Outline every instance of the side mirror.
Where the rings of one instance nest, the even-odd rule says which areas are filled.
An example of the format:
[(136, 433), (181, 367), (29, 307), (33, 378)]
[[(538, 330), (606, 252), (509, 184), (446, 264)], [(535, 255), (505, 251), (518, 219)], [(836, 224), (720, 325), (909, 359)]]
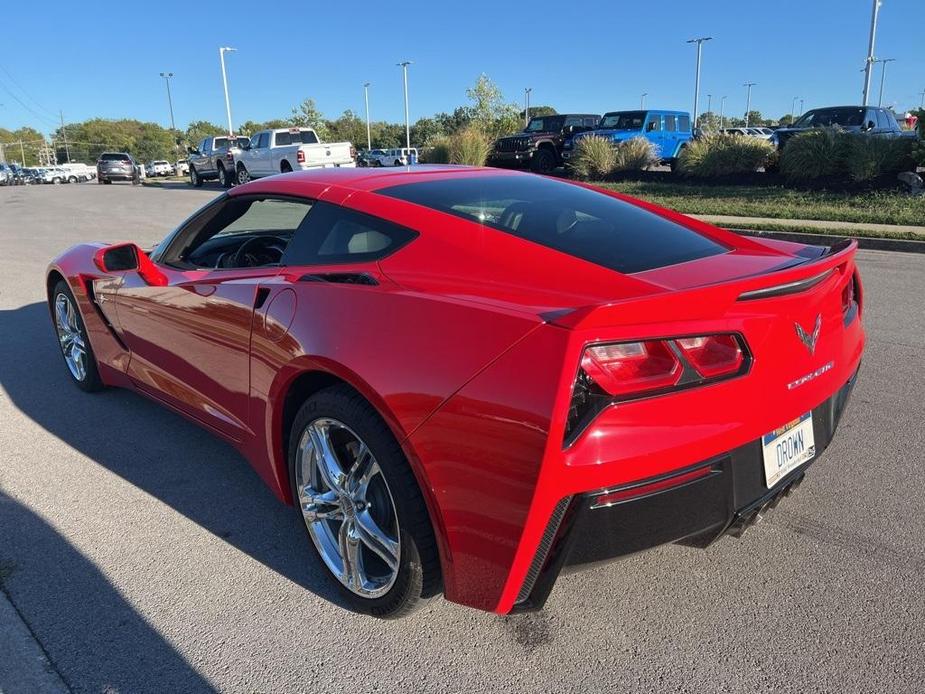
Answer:
[(199, 150), (193, 147), (189, 146), (185, 149), (187, 149), (188, 154), (196, 155), (200, 154)]
[(576, 125), (568, 125), (563, 127), (562, 134), (566, 136), (572, 136), (576, 131)]
[(101, 271), (109, 273), (136, 271), (147, 284), (155, 286), (165, 286), (167, 282), (167, 276), (157, 268), (144, 251), (133, 243), (123, 243), (104, 247), (98, 250), (94, 257), (94, 262)]
[(866, 125), (864, 129), (865, 131), (869, 131), (874, 129), (876, 127), (874, 122), (872, 121), (867, 121)]

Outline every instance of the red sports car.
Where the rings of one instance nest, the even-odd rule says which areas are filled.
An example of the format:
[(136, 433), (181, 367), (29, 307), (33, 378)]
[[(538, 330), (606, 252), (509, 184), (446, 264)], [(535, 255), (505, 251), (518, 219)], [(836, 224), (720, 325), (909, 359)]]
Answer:
[(127, 243), (78, 245), (52, 262), (47, 275), (48, 302), (72, 381), (87, 392), (110, 386), (130, 387), (194, 420), (237, 446), (281, 501), (295, 505), (321, 562), (355, 609), (379, 616), (398, 616), (432, 595), (497, 613), (540, 608), (563, 566), (611, 559), (673, 541), (703, 547), (725, 534), (738, 534), (794, 488), (831, 440), (860, 366), (864, 343), (861, 288), (851, 241), (827, 248), (744, 237), (609, 191), (531, 174), (462, 167), (417, 167), (388, 170), (335, 169), (276, 176), (233, 188), (194, 214), (149, 252)]

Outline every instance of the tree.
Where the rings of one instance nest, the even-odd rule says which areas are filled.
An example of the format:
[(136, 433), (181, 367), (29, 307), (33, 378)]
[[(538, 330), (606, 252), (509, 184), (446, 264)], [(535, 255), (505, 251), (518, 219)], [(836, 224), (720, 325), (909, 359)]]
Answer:
[(798, 117), (797, 115), (788, 113), (783, 115), (778, 119), (778, 123), (783, 126), (784, 125), (791, 125)]
[(291, 109), (291, 115), (289, 119), (289, 124), (298, 127), (310, 127), (314, 129), (320, 140), (324, 141), (328, 140), (328, 133), (327, 124), (322, 114), (317, 108), (314, 100), (310, 98), (305, 98), (298, 106)]
[(698, 126), (705, 131), (716, 131), (720, 130), (722, 126), (720, 117), (715, 113), (711, 111), (707, 111), (698, 116)]
[(0, 128), (0, 141), (3, 145), (4, 154), (6, 161), (19, 163), (23, 166), (33, 166), (38, 164), (38, 152), (44, 142), (44, 136), (33, 128), (25, 126), (13, 131)]
[(747, 118), (749, 126), (762, 126), (766, 124), (766, 121), (760, 112), (756, 110), (748, 111)]
[(196, 147), (205, 137), (219, 135), (226, 132), (226, 128), (205, 120), (195, 121), (190, 123), (185, 133), (185, 141), (187, 145)]
[[(553, 115), (557, 115), (558, 113), (556, 109), (550, 106), (542, 105), (535, 106), (531, 105), (529, 112), (530, 117), (539, 117)], [(519, 113), (520, 120), (523, 120), (525, 116), (525, 112), (522, 108)]]
[(337, 141), (341, 142), (346, 141), (351, 143), (357, 148), (365, 147), (367, 141), (366, 132), (366, 122), (350, 109), (346, 109), (340, 117), (333, 121), (328, 121), (326, 125), (329, 139), (333, 141)]
[(522, 127), (522, 116), (518, 116), (518, 107), (513, 104), (505, 103), (500, 88), (483, 72), (478, 78), (474, 86), (465, 91), (472, 104), (468, 109), (470, 120), (486, 135), (491, 138), (495, 138), (515, 132)]

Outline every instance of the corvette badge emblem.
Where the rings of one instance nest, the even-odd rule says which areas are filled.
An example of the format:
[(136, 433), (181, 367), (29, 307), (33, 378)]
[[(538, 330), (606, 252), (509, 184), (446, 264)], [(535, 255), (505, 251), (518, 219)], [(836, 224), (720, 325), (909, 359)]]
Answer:
[(821, 329), (822, 323), (821, 314), (818, 314), (811, 334), (806, 332), (799, 323), (795, 323), (796, 334), (812, 356), (814, 353), (816, 345)]

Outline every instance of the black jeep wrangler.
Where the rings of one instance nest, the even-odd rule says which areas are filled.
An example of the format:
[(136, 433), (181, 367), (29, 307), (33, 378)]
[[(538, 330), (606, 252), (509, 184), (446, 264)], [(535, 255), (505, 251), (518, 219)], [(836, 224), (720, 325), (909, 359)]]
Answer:
[(528, 166), (533, 171), (539, 173), (548, 173), (563, 163), (561, 153), (564, 142), (576, 133), (591, 130), (597, 126), (601, 116), (593, 114), (559, 114), (533, 117), (522, 132), (501, 138), (496, 141), (487, 162), (490, 166), (524, 168)]

